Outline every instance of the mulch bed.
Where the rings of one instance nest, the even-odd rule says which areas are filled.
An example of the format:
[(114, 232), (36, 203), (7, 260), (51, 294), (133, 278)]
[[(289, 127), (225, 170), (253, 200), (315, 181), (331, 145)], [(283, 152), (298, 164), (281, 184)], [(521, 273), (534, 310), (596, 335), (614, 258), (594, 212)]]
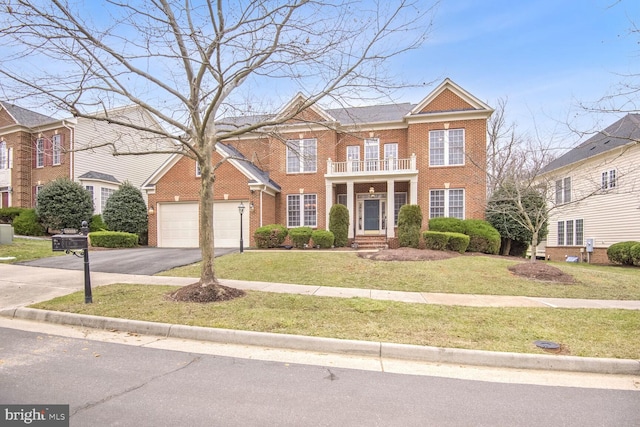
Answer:
[(519, 276), (531, 279), (550, 282), (554, 282), (570, 284), (575, 282), (575, 279), (570, 275), (565, 273), (556, 267), (550, 265), (543, 262), (525, 262), (507, 267), (511, 272)]
[(183, 287), (168, 295), (167, 298), (173, 301), (206, 303), (213, 302), (227, 301), (246, 295), (245, 291), (221, 285), (211, 285), (203, 287), (198, 282)]
[(364, 258), (379, 261), (432, 261), (443, 260), (458, 256), (460, 256), (460, 254), (456, 252), (446, 251), (439, 251), (423, 249), (407, 248), (400, 248), (398, 249), (387, 249), (376, 252), (358, 252), (358, 256)]

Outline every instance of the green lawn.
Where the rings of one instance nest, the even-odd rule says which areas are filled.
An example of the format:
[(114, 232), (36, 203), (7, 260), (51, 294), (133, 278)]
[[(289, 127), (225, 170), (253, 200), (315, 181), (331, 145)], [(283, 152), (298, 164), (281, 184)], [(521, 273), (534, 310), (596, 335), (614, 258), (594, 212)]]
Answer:
[(10, 260), (0, 261), (0, 263), (8, 263), (32, 260), (47, 257), (64, 255), (64, 252), (53, 252), (51, 240), (47, 239), (36, 239), (14, 238), (12, 243), (0, 245), (0, 258), (11, 257), (15, 257), (15, 260)]
[(209, 327), (387, 342), (483, 350), (543, 354), (532, 342), (536, 340), (550, 340), (562, 344), (563, 353), (578, 356), (640, 359), (640, 348), (637, 344), (640, 331), (640, 312), (631, 310), (563, 309), (539, 308), (485, 308), (415, 304), (357, 298), (346, 299), (249, 291), (245, 297), (222, 303), (208, 304), (171, 302), (164, 297), (176, 287), (117, 284), (95, 288), (93, 292), (93, 304), (84, 304), (83, 292), (32, 305), (36, 308), (94, 315)]
[[(616, 266), (593, 266), (585, 264), (553, 263), (551, 264), (574, 276), (576, 283), (567, 285), (530, 280), (513, 275), (506, 267), (522, 261), (491, 256), (475, 255), (466, 255), (439, 261), (377, 261), (361, 258), (352, 252), (326, 252), (310, 251), (252, 251), (227, 255), (216, 259), (216, 273), (219, 278), (312, 285), (422, 292), (432, 292), (574, 298), (640, 300), (640, 268), (628, 268)], [(164, 272), (160, 275), (192, 277), (199, 277), (200, 263)]]

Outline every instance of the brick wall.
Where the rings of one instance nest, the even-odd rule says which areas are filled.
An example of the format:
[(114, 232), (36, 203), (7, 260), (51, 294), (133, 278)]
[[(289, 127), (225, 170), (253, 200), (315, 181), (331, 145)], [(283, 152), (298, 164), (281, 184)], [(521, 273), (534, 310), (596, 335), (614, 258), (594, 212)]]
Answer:
[[(553, 261), (564, 261), (567, 256), (575, 256), (586, 263), (587, 257), (587, 252), (580, 252), (580, 247), (573, 246), (551, 247), (547, 246), (545, 250), (546, 257)], [(610, 264), (606, 252), (608, 248), (594, 248), (594, 252), (590, 255), (590, 263), (595, 264)]]

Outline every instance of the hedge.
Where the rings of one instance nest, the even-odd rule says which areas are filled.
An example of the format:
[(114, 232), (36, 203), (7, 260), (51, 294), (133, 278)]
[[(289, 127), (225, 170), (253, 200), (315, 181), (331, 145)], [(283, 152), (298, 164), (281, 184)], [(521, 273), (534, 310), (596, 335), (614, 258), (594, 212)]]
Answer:
[(300, 248), (304, 248), (309, 242), (311, 238), (313, 231), (310, 227), (296, 227), (298, 228), (293, 228), (289, 230), (289, 236), (293, 243), (295, 247)]
[(634, 245), (630, 248), (630, 252), (633, 264), (637, 266), (640, 266), (640, 243)]
[(444, 233), (449, 236), (446, 249), (449, 250), (458, 252), (462, 254), (466, 251), (469, 245), (470, 241), (470, 237), (464, 234), (460, 233), (453, 232)]
[(449, 236), (447, 233), (435, 231), (424, 231), (422, 234), (425, 244), (425, 249), (438, 250), (442, 251), (446, 249), (448, 244)]
[(27, 208), (13, 207), (9, 207), (5, 208), (0, 208), (0, 223), (12, 223), (14, 219), (22, 213)]
[(465, 226), (465, 234), (471, 237), (467, 251), (474, 252), (479, 252), (489, 254), (498, 254), (500, 249), (501, 239), (499, 232), (486, 221), (469, 219), (463, 221)]
[(269, 248), (276, 248), (282, 245), (288, 234), (288, 229), (280, 224), (270, 224), (258, 228), (254, 233), (254, 239), (257, 247), (262, 249)]
[(607, 255), (610, 262), (625, 265), (634, 265), (634, 260), (632, 254), (632, 248), (640, 243), (636, 241), (627, 241), (613, 244), (607, 249)]
[(138, 242), (138, 235), (132, 233), (108, 231), (89, 232), (89, 239), (91, 243), (91, 246), (97, 247), (116, 248), (125, 248), (136, 247)]
[(12, 223), (15, 235), (34, 236), (40, 236), (45, 235), (45, 229), (40, 223), (37, 215), (35, 209), (23, 209), (19, 215), (15, 217)]
[(460, 219), (451, 217), (439, 217), (430, 219), (428, 223), (428, 227), (430, 231), (449, 232), (453, 232), (458, 233), (465, 234), (465, 228), (464, 221)]
[(326, 230), (314, 230), (311, 236), (314, 246), (318, 246), (323, 249), (331, 248), (333, 246), (335, 238), (334, 234), (330, 231)]

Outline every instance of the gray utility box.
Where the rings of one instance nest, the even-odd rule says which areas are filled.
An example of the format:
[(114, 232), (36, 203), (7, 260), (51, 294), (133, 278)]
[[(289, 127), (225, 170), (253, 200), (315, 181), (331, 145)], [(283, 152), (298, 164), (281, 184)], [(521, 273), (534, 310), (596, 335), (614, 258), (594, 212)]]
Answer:
[(9, 224), (0, 224), (0, 244), (8, 244), (12, 243), (14, 234), (14, 230), (12, 226)]
[(52, 236), (52, 250), (56, 251), (79, 250), (88, 249), (88, 241), (87, 236), (83, 235), (75, 235), (60, 234)]

